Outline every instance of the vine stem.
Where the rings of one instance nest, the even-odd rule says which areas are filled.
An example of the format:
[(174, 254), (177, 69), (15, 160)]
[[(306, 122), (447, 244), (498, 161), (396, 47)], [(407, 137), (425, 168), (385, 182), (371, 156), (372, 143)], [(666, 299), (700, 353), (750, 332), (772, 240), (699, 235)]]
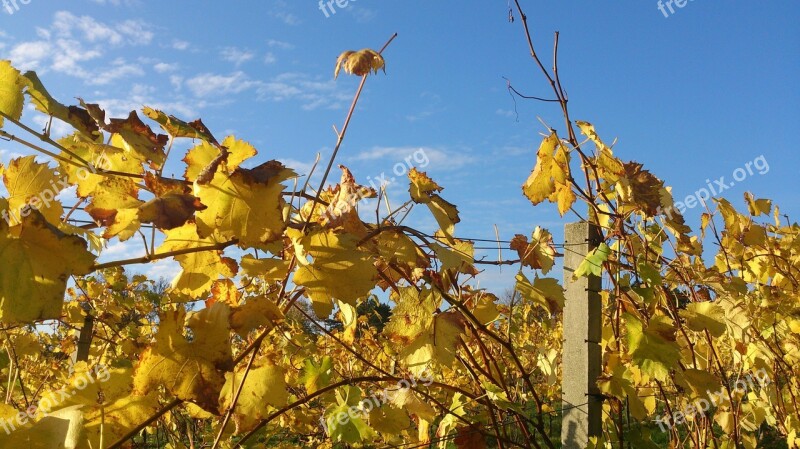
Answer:
[(231, 404), (227, 411), (223, 420), (219, 431), (211, 449), (217, 449), (224, 433), (226, 427), (234, 410), (243, 389), (246, 380), (257, 354), (263, 340), (261, 340), (252, 352), (250, 358), (234, 396)]

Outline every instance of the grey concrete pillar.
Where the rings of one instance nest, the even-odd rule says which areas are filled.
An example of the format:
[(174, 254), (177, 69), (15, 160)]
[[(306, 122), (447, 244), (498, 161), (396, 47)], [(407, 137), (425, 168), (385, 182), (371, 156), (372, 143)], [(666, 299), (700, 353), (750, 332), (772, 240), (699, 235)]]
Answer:
[(585, 222), (567, 224), (565, 227), (564, 268), (565, 303), (563, 332), (562, 403), (563, 415), (561, 441), (564, 449), (585, 449), (590, 436), (600, 436), (602, 429), (602, 406), (596, 381), (601, 372), (601, 354), (600, 345), (602, 325), (600, 292), (601, 280), (598, 276), (581, 277), (573, 282), (572, 275), (588, 254), (599, 245), (600, 235), (598, 226)]

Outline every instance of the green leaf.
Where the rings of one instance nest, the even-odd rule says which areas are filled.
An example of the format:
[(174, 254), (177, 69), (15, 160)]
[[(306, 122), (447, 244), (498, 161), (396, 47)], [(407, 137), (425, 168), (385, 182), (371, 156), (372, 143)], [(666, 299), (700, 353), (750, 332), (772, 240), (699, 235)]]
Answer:
[(604, 243), (601, 243), (594, 251), (587, 256), (574, 273), (573, 278), (574, 279), (589, 275), (600, 276), (602, 272), (603, 266), (602, 264), (608, 260), (611, 253), (610, 247)]
[(693, 330), (701, 332), (707, 330), (715, 337), (718, 337), (725, 333), (727, 328), (725, 322), (725, 312), (723, 308), (717, 304), (709, 302), (704, 302), (700, 303), (692, 303), (688, 305), (686, 309), (680, 311), (680, 316), (686, 320), (686, 326)]

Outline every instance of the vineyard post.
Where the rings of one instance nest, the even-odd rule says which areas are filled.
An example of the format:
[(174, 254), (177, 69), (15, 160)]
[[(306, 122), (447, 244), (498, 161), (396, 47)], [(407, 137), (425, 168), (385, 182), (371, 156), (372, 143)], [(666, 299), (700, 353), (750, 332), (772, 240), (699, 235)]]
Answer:
[(563, 409), (561, 439), (563, 449), (584, 449), (592, 436), (600, 436), (602, 431), (601, 424), (602, 403), (596, 383), (597, 379), (601, 372), (601, 303), (599, 294), (601, 287), (601, 280), (599, 276), (589, 275), (573, 280), (573, 274), (589, 253), (596, 248), (600, 240), (600, 231), (596, 225), (585, 222), (565, 224), (564, 267), (565, 304), (563, 322), (562, 408)]

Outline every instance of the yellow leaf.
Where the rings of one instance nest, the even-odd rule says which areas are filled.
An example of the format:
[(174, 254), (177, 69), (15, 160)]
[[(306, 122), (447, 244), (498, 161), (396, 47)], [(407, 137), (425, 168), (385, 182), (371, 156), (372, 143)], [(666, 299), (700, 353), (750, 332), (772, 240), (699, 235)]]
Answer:
[(703, 302), (701, 303), (692, 303), (687, 306), (685, 310), (680, 310), (680, 316), (686, 320), (686, 325), (691, 329), (697, 331), (703, 331), (708, 330), (713, 337), (718, 337), (725, 333), (727, 328), (725, 323), (726, 321), (724, 309), (717, 304), (710, 302)]
[(283, 315), (280, 309), (275, 302), (265, 296), (250, 297), (246, 300), (245, 304), (234, 308), (230, 317), (231, 328), (241, 336), (246, 337), (249, 332), (255, 329), (265, 327), (270, 328), (283, 319)]
[(413, 375), (418, 376), (430, 371), (433, 366), (451, 367), (455, 359), (456, 350), (461, 335), (464, 331), (465, 325), (462, 315), (454, 311), (437, 314), (430, 328), (426, 329), (410, 344), (401, 350), (399, 356)]
[(47, 221), (55, 225), (59, 224), (63, 213), (63, 208), (60, 202), (54, 198), (66, 187), (66, 182), (49, 165), (37, 163), (34, 156), (27, 156), (11, 160), (3, 175), (3, 180), (9, 194), (8, 205), (11, 225), (18, 224), (23, 216), (29, 213), (34, 209), (40, 211)]
[(99, 183), (90, 203), (86, 208), (86, 212), (90, 214), (95, 221), (107, 228), (103, 235), (107, 239), (118, 237), (121, 241), (125, 241), (134, 235), (141, 225), (139, 218), (139, 207), (144, 203), (138, 199), (138, 188), (135, 182), (129, 178), (117, 177), (108, 177)]
[(416, 168), (411, 168), (408, 174), (410, 185), (409, 192), (413, 201), (419, 204), (425, 204), (430, 210), (440, 227), (441, 231), (450, 242), (453, 238), (455, 224), (459, 223), (460, 219), (457, 207), (443, 199), (436, 193), (442, 190), (426, 173), (417, 171)]
[(284, 186), (280, 183), (295, 175), (293, 171), (285, 168), (282, 164), (276, 161), (270, 161), (252, 169), (237, 168), (230, 176), (221, 170), (217, 171), (212, 181), (205, 186), (195, 182), (194, 193), (208, 208), (196, 214), (198, 234), (203, 237), (216, 233), (227, 239), (237, 238), (242, 247), (256, 247), (280, 238), (286, 226), (282, 213), (284, 204), (283, 196)]
[(240, 264), (244, 275), (252, 277), (259, 277), (269, 282), (282, 281), (288, 272), (289, 266), (289, 262), (281, 259), (256, 259), (251, 255), (246, 255), (241, 259)]
[[(6, 60), (0, 60), (0, 111), (16, 120), (21, 118), (24, 102), (23, 89), (24, 85), (24, 81), (21, 77), (19, 72), (11, 66), (10, 62)], [(0, 115), (0, 128), (4, 123), (4, 118)]]
[(411, 421), (408, 415), (403, 409), (397, 408), (391, 405), (385, 404), (372, 410), (369, 415), (370, 421), (370, 426), (379, 432), (391, 435), (398, 435), (404, 430), (411, 426)]
[(333, 300), (339, 300), (354, 306), (357, 300), (367, 296), (374, 286), (377, 273), (370, 254), (357, 248), (358, 241), (354, 236), (327, 230), (313, 233), (301, 239), (303, 249), (313, 258), (313, 262), (299, 267), (294, 275), (294, 282), (298, 285), (305, 287), (318, 317), (323, 318), (329, 316), (333, 309)]
[(564, 290), (556, 279), (548, 278), (535, 278), (533, 285), (522, 273), (518, 273), (516, 277), (516, 284), (515, 289), (521, 294), (523, 299), (532, 302), (553, 314), (560, 312), (564, 307), (565, 301)]
[(73, 275), (82, 275), (90, 273), (95, 257), (86, 248), (86, 241), (76, 236), (66, 235), (48, 223), (39, 212), (35, 211), (23, 219), (21, 224), (10, 228), (0, 219), (0, 260), (8, 261), (0, 271), (0, 323), (30, 323), (37, 320), (60, 318), (68, 278)]
[(364, 49), (359, 51), (346, 51), (340, 54), (337, 60), (335, 71), (335, 78), (337, 78), (341, 69), (344, 68), (345, 72), (353, 75), (362, 76), (369, 74), (371, 72), (377, 73), (378, 70), (385, 69), (385, 62), (383, 57), (376, 51), (369, 49)]
[(517, 251), (521, 261), (522, 265), (541, 270), (543, 274), (547, 274), (552, 268), (555, 262), (556, 252), (552, 236), (548, 230), (541, 228), (537, 226), (532, 235), (530, 244), (525, 236), (521, 235), (515, 235), (510, 244), (510, 249)]
[[(172, 287), (182, 293), (189, 295), (194, 298), (198, 298), (208, 292), (213, 282), (221, 277), (232, 278), (237, 274), (238, 268), (235, 261), (221, 256), (222, 250), (204, 250), (176, 256), (173, 258), (180, 263), (182, 270), (172, 282)], [(157, 252), (161, 253), (212, 246), (223, 241), (215, 236), (210, 236), (206, 238), (200, 238), (197, 234), (196, 224), (190, 222), (179, 228), (165, 231), (165, 242), (158, 248)]]
[[(59, 170), (65, 174), (70, 184), (78, 186), (77, 193), (79, 197), (84, 198), (91, 196), (98, 190), (101, 183), (109, 177), (99, 174), (99, 169), (110, 170), (141, 176), (144, 172), (142, 161), (133, 157), (124, 150), (113, 146), (88, 141), (77, 133), (58, 140), (59, 144), (96, 168), (94, 172), (90, 169), (59, 161)], [(74, 156), (62, 151), (60, 155), (63, 159), (72, 160), (81, 164)]]
[(190, 343), (183, 335), (183, 330), (186, 313), (182, 307), (162, 314), (155, 344), (144, 352), (136, 369), (134, 379), (134, 393), (145, 394), (159, 386), (165, 387), (170, 393), (183, 400), (193, 402), (209, 412), (217, 413), (219, 406), (218, 401), (225, 379), (222, 373), (232, 367), (232, 362), (230, 342), (229, 318), (230, 308), (222, 303), (216, 303), (211, 307), (194, 314), (188, 320), (188, 325), (192, 329), (194, 337)]
[[(237, 434), (251, 430), (263, 419), (269, 414), (271, 407), (279, 408), (287, 404), (288, 394), (284, 371), (281, 367), (268, 365), (251, 369), (247, 376), (235, 407), (233, 416)], [(232, 404), (234, 395), (242, 381), (245, 367), (241, 367), (234, 373), (225, 373), (226, 382), (220, 393), (220, 414), (226, 412)]]
[[(219, 149), (207, 142), (203, 142), (188, 151), (183, 160), (187, 165), (184, 177), (187, 181), (194, 182), (202, 171), (216, 158), (219, 153)], [(225, 162), (227, 169), (232, 171), (239, 167), (242, 162), (256, 155), (257, 153), (256, 149), (246, 141), (240, 140), (236, 140), (234, 136), (228, 136), (223, 141), (221, 145), (227, 149), (229, 153), (228, 157)]]
[[(133, 382), (131, 368), (110, 368), (101, 365), (91, 370), (84, 366), (77, 365), (67, 385), (73, 386), (70, 397), (65, 401), (59, 391), (45, 392), (39, 402), (39, 408), (43, 413), (57, 405), (61, 409), (78, 406), (82, 414), (82, 435), (81, 442), (77, 447), (81, 449), (99, 447), (101, 423), (105, 442), (115, 441), (125, 435), (136, 426), (150, 417), (160, 408), (156, 394), (142, 396), (132, 394)], [(98, 401), (102, 396), (102, 406)]]
[(561, 142), (557, 135), (553, 133), (542, 141), (537, 154), (537, 161), (534, 169), (523, 187), (523, 194), (535, 205), (539, 204), (545, 200), (557, 201), (557, 188), (572, 188), (569, 184), (570, 170), (569, 163), (570, 159), (568, 150)]
[(772, 207), (772, 201), (768, 199), (755, 199), (752, 193), (748, 192), (745, 192), (745, 199), (748, 205), (749, 212), (751, 216), (756, 217), (762, 214), (769, 217)]

